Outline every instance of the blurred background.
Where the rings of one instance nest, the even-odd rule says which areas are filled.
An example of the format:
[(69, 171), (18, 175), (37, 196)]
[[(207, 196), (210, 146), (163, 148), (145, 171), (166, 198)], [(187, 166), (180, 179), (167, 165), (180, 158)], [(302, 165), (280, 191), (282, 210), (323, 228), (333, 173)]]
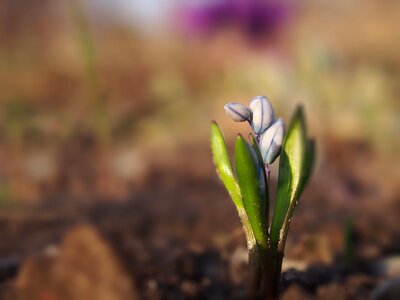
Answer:
[[(284, 284), (284, 294), (322, 299), (364, 299), (400, 276), (400, 157), (400, 29), (398, 22), (400, 3), (394, 0), (315, 1), (231, 0), (206, 1), (188, 0), (3, 0), (0, 4), (0, 296), (9, 299), (242, 299), (246, 276), (246, 252), (244, 239), (234, 207), (215, 173), (209, 148), (209, 127), (212, 119), (220, 123), (231, 151), (235, 134), (250, 132), (246, 125), (231, 122), (224, 112), (223, 104), (233, 101), (248, 104), (254, 95), (267, 95), (278, 114), (287, 122), (298, 104), (304, 105), (310, 133), (317, 141), (318, 159), (313, 177), (297, 209), (288, 239), (285, 271), (294, 268), (298, 273)], [(336, 267), (346, 258), (353, 272), (343, 272)], [(277, 172), (276, 162), (272, 174), (275, 183)]]

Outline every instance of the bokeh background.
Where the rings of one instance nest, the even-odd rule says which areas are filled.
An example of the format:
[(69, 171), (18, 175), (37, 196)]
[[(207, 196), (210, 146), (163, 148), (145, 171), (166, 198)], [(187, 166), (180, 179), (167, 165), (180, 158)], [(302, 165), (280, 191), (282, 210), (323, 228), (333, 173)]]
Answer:
[[(345, 299), (365, 299), (384, 283), (400, 276), (400, 163), (400, 29), (398, 22), (400, 3), (394, 0), (280, 1), (108, 0), (2, 0), (0, 8), (0, 296), (9, 299), (221, 299), (242, 298), (246, 277), (246, 253), (244, 239), (233, 205), (215, 173), (209, 147), (209, 126), (212, 119), (220, 123), (231, 150), (235, 134), (250, 132), (245, 125), (231, 122), (223, 111), (224, 103), (233, 101), (247, 104), (254, 95), (266, 95), (274, 105), (277, 114), (287, 122), (298, 104), (304, 105), (310, 134), (316, 138), (318, 157), (314, 175), (298, 207), (290, 231), (284, 270), (297, 269), (282, 294), (327, 299), (331, 295)], [(343, 258), (350, 256), (351, 264), (360, 261), (351, 273), (337, 270)], [(273, 179), (277, 174), (276, 163), (273, 169)]]

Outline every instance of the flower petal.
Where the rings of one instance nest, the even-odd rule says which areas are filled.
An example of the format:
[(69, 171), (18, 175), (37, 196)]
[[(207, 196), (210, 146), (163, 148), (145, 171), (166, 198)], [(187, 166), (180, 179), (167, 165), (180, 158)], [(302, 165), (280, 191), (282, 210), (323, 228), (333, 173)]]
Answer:
[(272, 123), (274, 119), (274, 112), (272, 106), (268, 100), (265, 96), (257, 96), (253, 98), (250, 104), (250, 108), (252, 111), (252, 127), (255, 134), (259, 136), (263, 134), (268, 128)]
[(231, 119), (236, 122), (243, 122), (251, 119), (251, 110), (243, 104), (231, 102), (225, 105), (224, 108), (226, 112)]
[(285, 126), (283, 121), (280, 117), (271, 127), (267, 129), (265, 133), (262, 135), (260, 143), (260, 148), (264, 162), (268, 164), (272, 164), (279, 155), (281, 150), (282, 145), (285, 132)]

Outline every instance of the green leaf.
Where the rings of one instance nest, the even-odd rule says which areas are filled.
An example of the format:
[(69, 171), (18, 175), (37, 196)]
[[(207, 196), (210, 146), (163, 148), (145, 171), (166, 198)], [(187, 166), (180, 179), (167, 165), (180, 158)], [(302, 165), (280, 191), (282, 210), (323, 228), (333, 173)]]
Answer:
[(261, 187), (262, 193), (262, 197), (263, 201), (261, 202), (262, 206), (263, 219), (265, 220), (265, 224), (269, 224), (269, 185), (267, 180), (267, 176), (265, 166), (260, 149), (259, 148), (256, 138), (250, 133), (249, 137), (252, 148), (255, 153), (257, 157), (257, 161), (259, 169), (259, 177), (260, 183), (263, 187), (262, 189)]
[(302, 175), (301, 184), (301, 188), (300, 192), (301, 194), (307, 184), (312, 172), (314, 164), (315, 158), (315, 142), (313, 139), (309, 139), (307, 142), (305, 157), (305, 161), (303, 170)]
[(239, 135), (236, 140), (235, 153), (234, 157), (235, 163), (235, 171), (242, 195), (243, 199), (243, 204), (253, 231), (257, 244), (266, 250), (268, 247), (268, 241), (267, 224), (263, 213), (263, 209), (265, 198), (261, 189), (260, 180), (260, 171), (257, 156), (250, 145)]
[(314, 158), (314, 143), (309, 141), (306, 136), (306, 128), (303, 111), (301, 107), (299, 107), (292, 118), (282, 149), (280, 158), (278, 182), (274, 211), (271, 226), (271, 244), (275, 250), (280, 242), (285, 244), (287, 233), (293, 212), (302, 191), (309, 177), (311, 171)]
[(217, 172), (224, 185), (238, 210), (238, 211), (243, 210), (242, 198), (239, 186), (234, 176), (229, 158), (227, 149), (222, 132), (216, 122), (212, 122), (211, 129), (211, 145), (214, 163), (216, 166)]

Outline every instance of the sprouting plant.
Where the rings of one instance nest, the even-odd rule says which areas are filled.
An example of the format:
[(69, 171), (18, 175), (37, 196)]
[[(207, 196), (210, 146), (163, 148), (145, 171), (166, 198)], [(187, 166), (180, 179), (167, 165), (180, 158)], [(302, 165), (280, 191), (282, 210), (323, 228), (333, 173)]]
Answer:
[(345, 221), (343, 228), (344, 236), (344, 260), (345, 266), (349, 269), (351, 269), (354, 265), (354, 230), (353, 219), (349, 216)]
[[(292, 118), (285, 137), (285, 126), (282, 119), (275, 120), (273, 109), (266, 97), (258, 96), (253, 98), (248, 108), (240, 103), (229, 103), (225, 105), (225, 111), (232, 120), (238, 122), (248, 122), (252, 129), (248, 141), (239, 134), (236, 139), (234, 155), (234, 168), (232, 168), (223, 135), (217, 123), (213, 122), (211, 126), (211, 144), (214, 162), (216, 166), (217, 172), (233, 201), (243, 226), (249, 253), (249, 283), (248, 298), (258, 298), (261, 294), (264, 299), (270, 299), (277, 296), (280, 280), (282, 263), (287, 235), (292, 218), (294, 210), (311, 174), (314, 161), (315, 151), (314, 141), (307, 136), (306, 126), (303, 111), (301, 107), (297, 109)], [(278, 182), (275, 197), (273, 213), (270, 213), (270, 166), (280, 154)]]
[(85, 78), (92, 97), (93, 115), (92, 120), (97, 136), (102, 143), (108, 143), (110, 138), (110, 130), (109, 117), (107, 113), (106, 100), (103, 89), (101, 86), (97, 72), (96, 65), (96, 50), (84, 13), (81, 0), (69, 0), (71, 14), (76, 24), (79, 41), (80, 53), (83, 60), (86, 74)]

